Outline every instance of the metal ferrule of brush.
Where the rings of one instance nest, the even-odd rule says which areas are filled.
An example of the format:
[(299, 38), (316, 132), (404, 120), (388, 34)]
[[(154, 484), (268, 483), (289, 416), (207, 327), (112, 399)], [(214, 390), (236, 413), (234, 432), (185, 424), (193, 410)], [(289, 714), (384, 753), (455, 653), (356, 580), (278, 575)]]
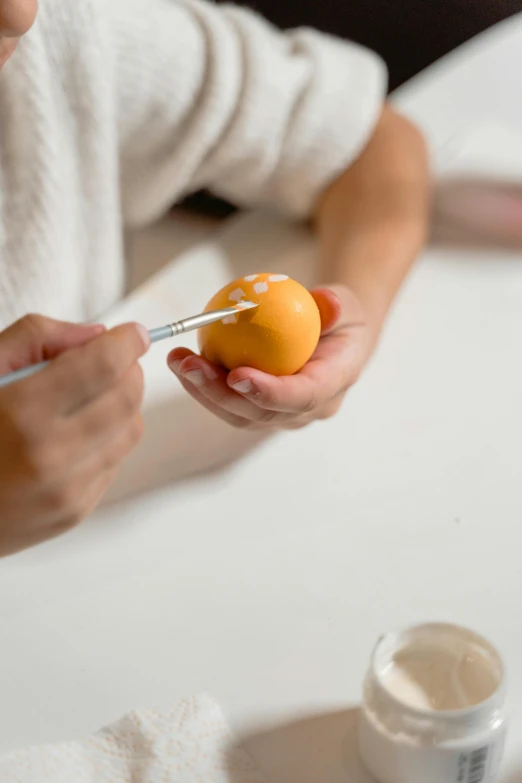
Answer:
[(155, 342), (181, 334), (185, 332), (195, 330), (235, 314), (256, 306), (252, 303), (246, 302), (220, 310), (211, 311), (184, 319), (149, 331), (151, 342)]

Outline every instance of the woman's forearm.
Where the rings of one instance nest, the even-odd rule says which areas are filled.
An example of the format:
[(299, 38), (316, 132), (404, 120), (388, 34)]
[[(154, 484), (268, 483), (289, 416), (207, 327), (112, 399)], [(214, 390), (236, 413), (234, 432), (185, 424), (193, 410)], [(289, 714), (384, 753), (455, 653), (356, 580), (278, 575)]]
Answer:
[(382, 322), (400, 286), (426, 241), (429, 218), (430, 184), (428, 157), (422, 135), (412, 124), (387, 107), (384, 111), (373, 137), (356, 163), (332, 185), (324, 195), (316, 212), (316, 223), (322, 245), (323, 275), (325, 282), (342, 284), (350, 287), (376, 320)]

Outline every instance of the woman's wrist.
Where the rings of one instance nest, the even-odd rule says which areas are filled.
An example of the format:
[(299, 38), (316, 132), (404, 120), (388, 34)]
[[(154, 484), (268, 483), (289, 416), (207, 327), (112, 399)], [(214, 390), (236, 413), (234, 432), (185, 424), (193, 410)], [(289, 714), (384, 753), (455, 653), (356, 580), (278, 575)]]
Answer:
[(404, 279), (415, 262), (425, 243), (425, 227), (422, 222), (412, 221), (392, 221), (375, 224), (374, 229), (359, 235), (348, 236), (338, 249), (328, 265), (330, 269), (329, 278), (342, 285), (349, 287), (356, 295), (375, 323), (382, 325)]
[(327, 189), (317, 206), (315, 222), (320, 242), (324, 277), (349, 287), (367, 310), (374, 322), (381, 325), (403, 281), (426, 242), (430, 210), (430, 177), (427, 152), (421, 133), (407, 120), (399, 116), (387, 106), (372, 139), (357, 161)]

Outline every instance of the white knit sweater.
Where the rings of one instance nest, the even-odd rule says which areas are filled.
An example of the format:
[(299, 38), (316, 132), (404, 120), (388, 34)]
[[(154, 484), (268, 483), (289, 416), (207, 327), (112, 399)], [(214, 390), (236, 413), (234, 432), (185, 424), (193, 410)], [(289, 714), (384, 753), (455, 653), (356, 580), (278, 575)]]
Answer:
[(37, 22), (0, 75), (0, 328), (29, 310), (71, 320), (93, 319), (122, 294), (124, 279), (123, 228), (153, 220), (183, 195), (204, 186), (240, 204), (269, 204), (298, 217), (308, 214), (320, 190), (354, 159), (368, 140), (378, 116), (385, 87), (385, 70), (380, 60), (370, 52), (305, 29), (282, 35), (253, 14), (235, 7), (218, 7), (196, 0), (41, 0)]

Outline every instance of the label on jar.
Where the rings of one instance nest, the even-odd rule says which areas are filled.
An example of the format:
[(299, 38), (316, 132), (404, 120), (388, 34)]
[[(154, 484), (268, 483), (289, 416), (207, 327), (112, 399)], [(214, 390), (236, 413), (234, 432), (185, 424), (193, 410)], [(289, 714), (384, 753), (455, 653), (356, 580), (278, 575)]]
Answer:
[(403, 736), (391, 734), (375, 723), (370, 714), (363, 710), (359, 725), (359, 749), (363, 762), (379, 783), (497, 783), (499, 770), (503, 752), (506, 730), (506, 722), (500, 722), (495, 726), (472, 737), (463, 737), (438, 745), (421, 745)]
[(492, 744), (482, 746), (470, 751), (459, 753), (457, 763), (456, 775), (454, 779), (454, 783), (494, 783), (498, 773), (503, 750), (503, 741), (498, 741)]

